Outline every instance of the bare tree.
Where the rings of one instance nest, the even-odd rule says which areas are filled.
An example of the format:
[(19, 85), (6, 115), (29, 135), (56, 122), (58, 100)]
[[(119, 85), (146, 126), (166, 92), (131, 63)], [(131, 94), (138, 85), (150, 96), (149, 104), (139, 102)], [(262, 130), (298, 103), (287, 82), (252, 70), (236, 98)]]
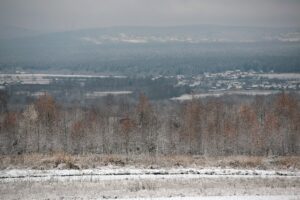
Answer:
[(200, 112), (200, 102), (194, 98), (185, 105), (184, 116), (184, 133), (185, 139), (187, 139), (189, 148), (188, 152), (191, 154), (196, 152), (195, 148), (196, 144), (201, 144), (197, 147), (202, 148), (202, 137), (200, 127), (201, 129)]

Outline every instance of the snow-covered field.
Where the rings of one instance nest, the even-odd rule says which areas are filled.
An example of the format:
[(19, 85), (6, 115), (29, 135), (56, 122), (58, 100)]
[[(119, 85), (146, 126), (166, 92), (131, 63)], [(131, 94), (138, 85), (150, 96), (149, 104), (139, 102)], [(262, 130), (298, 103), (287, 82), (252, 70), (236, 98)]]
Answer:
[(262, 74), (258, 74), (258, 76), (265, 77), (271, 79), (283, 79), (281, 80), (290, 79), (300, 79), (300, 73), (266, 73)]
[(104, 96), (113, 95), (129, 95), (133, 93), (132, 91), (93, 91), (95, 92), (86, 93), (86, 97), (89, 98), (104, 97)]
[(0, 74), (0, 84), (8, 83), (12, 83), (31, 84), (37, 84), (46, 85), (50, 83), (53, 79), (60, 78), (82, 78), (86, 79), (91, 78), (126, 78), (126, 76), (114, 76), (96, 75), (92, 75), (76, 74), (78, 75), (70, 74), (28, 74), (22, 73), (20, 74)]
[[(300, 197), (294, 196), (281, 196), (277, 195), (279, 196), (206, 196), (188, 197), (181, 197), (163, 198), (139, 198), (139, 200), (166, 200), (170, 199), (175, 200), (293, 200), (300, 199)], [(130, 198), (132, 199), (126, 198), (128, 199), (120, 199), (123, 200), (133, 200), (136, 198)]]
[(0, 171), (0, 199), (117, 199), (152, 199), (161, 200), (168, 199), (172, 200), (183, 199), (213, 199), (247, 199), (251, 200), (264, 199), (294, 199), (300, 199), (300, 171), (294, 171), (253, 170), (222, 168), (176, 168), (146, 169), (131, 167), (122, 168), (109, 166), (95, 169), (75, 170), (41, 170), (9, 169)]
[(231, 177), (229, 178), (258, 177), (265, 178), (269, 177), (276, 178), (274, 177), (300, 178), (300, 171), (286, 171), (264, 170), (253, 170), (233, 169), (211, 168), (195, 169), (197, 168), (182, 168), (160, 169), (150, 169), (128, 168), (115, 168), (105, 167), (103, 168), (95, 169), (73, 170), (60, 170), (56, 169), (50, 170), (25, 170), (27, 169), (4, 170), (0, 171), (0, 182), (21, 181), (50, 181), (48, 180), (63, 181), (67, 180), (70, 181), (85, 180), (92, 181), (111, 180), (134, 179), (154, 179), (158, 178), (169, 179), (175, 179), (208, 178)]
[(177, 100), (181, 101), (190, 100), (194, 98), (199, 98), (214, 97), (218, 97), (226, 95), (239, 95), (260, 96), (264, 96), (274, 94), (281, 92), (277, 90), (243, 90), (233, 91), (227, 90), (229, 91), (218, 91), (205, 93), (197, 94), (192, 94), (194, 95), (189, 94), (185, 94), (181, 96), (172, 98), (172, 100)]

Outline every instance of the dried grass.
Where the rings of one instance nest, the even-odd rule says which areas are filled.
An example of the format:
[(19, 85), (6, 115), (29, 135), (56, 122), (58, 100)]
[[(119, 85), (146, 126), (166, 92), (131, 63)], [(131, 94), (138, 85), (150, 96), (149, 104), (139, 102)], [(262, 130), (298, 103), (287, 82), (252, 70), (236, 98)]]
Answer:
[(107, 155), (97, 154), (73, 155), (60, 152), (50, 154), (40, 154), (36, 153), (19, 155), (4, 155), (0, 156), (0, 169), (15, 168), (22, 168), (45, 169), (57, 168), (62, 163), (67, 165), (67, 168), (75, 169), (80, 168), (85, 169), (111, 165), (120, 167), (127, 166), (133, 166), (145, 168), (176, 167), (221, 167), (223, 168), (228, 167), (232, 168), (279, 169), (300, 169), (300, 156), (283, 156), (271, 158), (270, 157), (248, 156), (213, 157), (180, 155), (172, 155), (168, 156), (164, 155), (153, 156), (147, 155), (134, 155), (128, 156), (124, 155), (110, 154)]
[(148, 190), (146, 191), (156, 190), (158, 189), (158, 185), (155, 181), (143, 180), (141, 181), (139, 181), (133, 182), (129, 184), (128, 183), (127, 189), (128, 191), (133, 192), (137, 192), (141, 190)]

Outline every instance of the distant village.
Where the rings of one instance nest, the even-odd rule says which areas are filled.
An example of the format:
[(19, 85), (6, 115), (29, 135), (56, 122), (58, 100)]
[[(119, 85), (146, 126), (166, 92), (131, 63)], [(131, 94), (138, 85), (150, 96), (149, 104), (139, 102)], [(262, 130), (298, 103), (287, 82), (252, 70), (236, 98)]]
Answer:
[(285, 73), (281, 74), (275, 73), (265, 73), (253, 71), (244, 72), (239, 70), (233, 71), (227, 71), (219, 73), (207, 73), (201, 74), (196, 76), (188, 77), (181, 75), (176, 76), (177, 82), (177, 86), (182, 86), (186, 85), (194, 89), (199, 89), (209, 91), (235, 90), (300, 90), (300, 74), (294, 73)]
[[(205, 73), (192, 76), (181, 75), (169, 76), (137, 77), (93, 75), (78, 75), (36, 74), (30, 74), (22, 72), (17, 72), (13, 74), (0, 74), (0, 91), (7, 91), (17, 102), (22, 98), (25, 102), (27, 97), (38, 97), (45, 93), (49, 93), (58, 99), (71, 101), (87, 99), (96, 99), (107, 96), (136, 96), (141, 92), (147, 94), (150, 99), (161, 99), (188, 100), (195, 97), (204, 98), (209, 96), (236, 95), (267, 95), (279, 93), (281, 90), (300, 93), (300, 73), (277, 73), (271, 72), (267, 73), (254, 71), (255, 70), (245, 71), (235, 70), (233, 71), (227, 71), (216, 73)], [(64, 92), (67, 87), (71, 92)]]

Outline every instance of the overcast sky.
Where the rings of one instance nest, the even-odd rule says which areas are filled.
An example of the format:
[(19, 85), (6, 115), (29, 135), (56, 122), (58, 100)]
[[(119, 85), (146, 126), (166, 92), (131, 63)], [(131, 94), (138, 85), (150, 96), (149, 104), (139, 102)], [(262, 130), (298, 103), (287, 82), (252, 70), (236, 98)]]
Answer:
[(141, 26), (166, 26), (179, 25), (202, 24), (238, 25), (251, 26), (269, 26), (273, 27), (286, 26), (300, 26), (300, 0), (0, 0), (0, 24), (16, 26), (37, 30), (50, 31), (59, 31), (89, 28), (126, 25)]

